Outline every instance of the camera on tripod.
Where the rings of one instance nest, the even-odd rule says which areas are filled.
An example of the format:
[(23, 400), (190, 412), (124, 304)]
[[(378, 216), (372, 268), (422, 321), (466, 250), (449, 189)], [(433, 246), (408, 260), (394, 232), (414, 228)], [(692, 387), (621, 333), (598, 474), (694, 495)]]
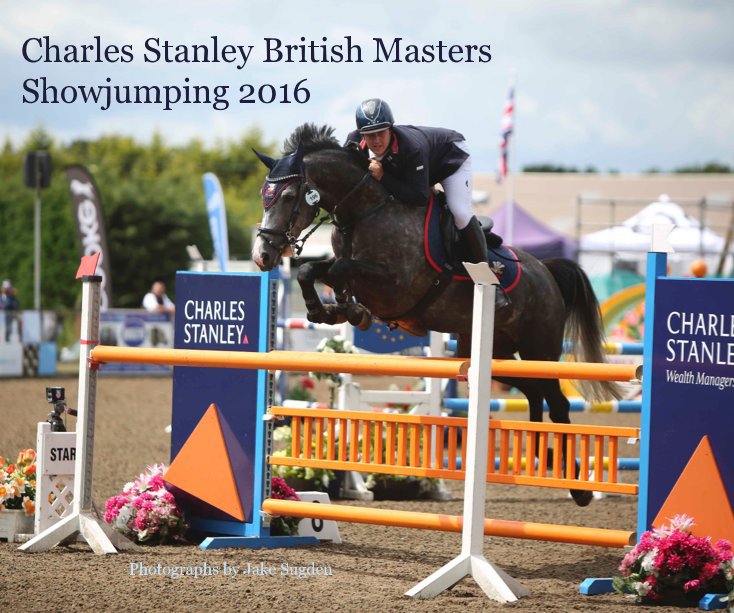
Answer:
[(66, 432), (65, 424), (61, 416), (65, 414), (76, 415), (76, 411), (67, 407), (65, 400), (65, 388), (61, 387), (46, 387), (46, 398), (48, 403), (53, 405), (53, 410), (48, 414), (47, 422), (51, 424), (51, 432)]

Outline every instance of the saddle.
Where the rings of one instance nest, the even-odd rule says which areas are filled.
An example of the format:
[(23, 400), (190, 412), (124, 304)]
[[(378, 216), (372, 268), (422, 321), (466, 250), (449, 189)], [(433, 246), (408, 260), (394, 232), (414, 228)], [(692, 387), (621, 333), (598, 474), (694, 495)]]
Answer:
[[(459, 232), (455, 226), (454, 219), (446, 203), (445, 194), (437, 191), (433, 193), (427, 209), (424, 227), (424, 248), (426, 259), (435, 270), (451, 276), (455, 280), (466, 281), (470, 279), (463, 266), (463, 262), (469, 260), (469, 254)], [(521, 270), (517, 257), (512, 250), (503, 245), (503, 239), (492, 231), (494, 222), (488, 217), (479, 217), (488, 246), (488, 260), (493, 271), (497, 276), (503, 288), (507, 291), (511, 290), (518, 282)]]
[[(466, 261), (468, 254), (454, 221), (454, 217), (447, 205), (445, 193), (437, 190), (434, 195), (436, 202), (435, 206), (439, 207), (439, 227), (446, 260), (456, 266), (460, 266), (461, 261)], [(496, 249), (503, 245), (503, 238), (492, 231), (494, 222), (490, 217), (482, 216), (477, 216), (485, 236), (488, 249)]]

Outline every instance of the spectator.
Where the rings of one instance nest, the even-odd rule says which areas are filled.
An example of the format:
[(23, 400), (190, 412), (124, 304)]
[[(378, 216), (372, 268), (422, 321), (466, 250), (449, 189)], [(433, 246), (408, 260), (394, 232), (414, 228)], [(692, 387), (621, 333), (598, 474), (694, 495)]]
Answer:
[(0, 309), (4, 310), (5, 314), (5, 342), (9, 342), (13, 323), (15, 322), (17, 328), (19, 341), (22, 341), (21, 322), (18, 316), (18, 312), (20, 309), (20, 304), (16, 296), (16, 290), (9, 279), (2, 281), (2, 286), (0, 296)]
[(165, 313), (173, 314), (175, 311), (175, 304), (167, 297), (165, 284), (159, 280), (153, 283), (150, 291), (143, 297), (142, 305), (148, 312)]

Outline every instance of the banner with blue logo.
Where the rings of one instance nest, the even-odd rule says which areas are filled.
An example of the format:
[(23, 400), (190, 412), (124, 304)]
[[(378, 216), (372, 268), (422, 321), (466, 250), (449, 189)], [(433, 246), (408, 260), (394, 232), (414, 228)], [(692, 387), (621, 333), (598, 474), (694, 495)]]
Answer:
[[(152, 313), (137, 309), (109, 309), (100, 313), (100, 343), (109, 346), (134, 347), (151, 347), (168, 348), (173, 347), (173, 317), (167, 313)], [(101, 365), (100, 372), (110, 374), (148, 375), (153, 374), (170, 374), (171, 366), (140, 364), (109, 363)]]
[(708, 435), (724, 485), (733, 504), (734, 493), (734, 375), (734, 282), (723, 280), (701, 280), (661, 278), (656, 280), (655, 295), (653, 358), (652, 369), (646, 364), (645, 377), (651, 377), (650, 469), (648, 525), (662, 506), (689, 459), (704, 435)]
[(219, 180), (213, 173), (205, 173), (203, 176), (207, 212), (214, 249), (220, 265), (221, 272), (228, 272), (229, 252), (227, 223), (225, 206), (223, 192)]
[[(216, 404), (227, 443), (227, 452), (242, 508), (249, 523), (253, 518), (253, 502), (259, 503), (262, 486), (261, 480), (263, 451), (263, 416), (265, 408), (266, 372), (262, 370), (224, 368), (174, 367), (171, 459), (174, 459), (211, 404)], [(268, 316), (269, 281), (266, 273), (210, 273), (178, 272), (176, 280), (175, 348), (179, 349), (231, 351), (268, 351)]]

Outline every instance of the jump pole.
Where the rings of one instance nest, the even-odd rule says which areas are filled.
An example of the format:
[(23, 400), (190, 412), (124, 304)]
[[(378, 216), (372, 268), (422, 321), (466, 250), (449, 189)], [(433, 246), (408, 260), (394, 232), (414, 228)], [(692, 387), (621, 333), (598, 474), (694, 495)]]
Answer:
[[(100, 294), (102, 277), (77, 273), (77, 279), (81, 276), (83, 283), (80, 346), (77, 434), (77, 448), (75, 468), (74, 495), (71, 514), (45, 530), (21, 546), (19, 550), (27, 552), (38, 552), (47, 550), (80, 534), (96, 554), (113, 554), (120, 550), (140, 551), (139, 547), (115, 531), (96, 514), (92, 505), (92, 477), (97, 377), (98, 373), (96, 367), (91, 367), (89, 360), (92, 349), (99, 341), (99, 320)], [(100, 254), (96, 255), (90, 270), (93, 274)], [(86, 266), (84, 257), (80, 271)]]
[(530, 593), (525, 587), (487, 559), (484, 555), (484, 535), (488, 438), (489, 403), (491, 379), (494, 317), (495, 287), (499, 282), (486, 263), (464, 264), (474, 283), (471, 366), (469, 370), (470, 401), (468, 421), (467, 462), (465, 486), (461, 553), (451, 561), (408, 591), (406, 595), (414, 598), (423, 599), (431, 598), (452, 587), (466, 576), (472, 576), (488, 597), (502, 603), (513, 602)]
[[(315, 504), (308, 502), (268, 499), (263, 502), (263, 510), (271, 515), (288, 516), (407, 528), (449, 532), (463, 532), (463, 518), (459, 516), (440, 514), (329, 504)], [(483, 526), (483, 535), (533, 540), (543, 540), (555, 542), (617, 548), (624, 548), (634, 543), (634, 533), (629, 531), (531, 522), (503, 520), (485, 518)]]

